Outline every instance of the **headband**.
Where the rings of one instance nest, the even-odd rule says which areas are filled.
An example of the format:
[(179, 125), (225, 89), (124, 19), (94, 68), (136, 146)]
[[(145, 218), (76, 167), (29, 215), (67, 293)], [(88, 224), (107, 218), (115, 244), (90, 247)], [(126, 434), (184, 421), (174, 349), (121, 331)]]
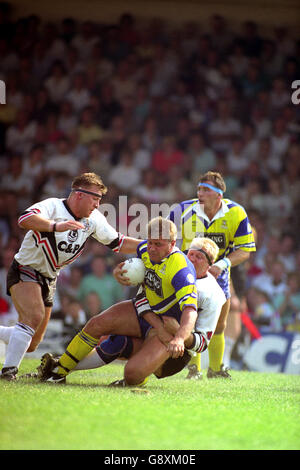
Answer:
[(190, 248), (191, 250), (195, 250), (200, 252), (204, 254), (207, 260), (209, 265), (211, 266), (213, 264), (207, 253), (201, 248), (195, 248), (191, 246)]
[(80, 192), (91, 195), (95, 197), (98, 197), (100, 199), (102, 198), (102, 194), (100, 194), (86, 190), (79, 188), (75, 188), (71, 190), (73, 191)]
[(204, 183), (200, 182), (198, 185), (198, 189), (201, 186), (206, 187), (222, 195), (223, 195), (223, 191), (220, 189), (208, 183)]

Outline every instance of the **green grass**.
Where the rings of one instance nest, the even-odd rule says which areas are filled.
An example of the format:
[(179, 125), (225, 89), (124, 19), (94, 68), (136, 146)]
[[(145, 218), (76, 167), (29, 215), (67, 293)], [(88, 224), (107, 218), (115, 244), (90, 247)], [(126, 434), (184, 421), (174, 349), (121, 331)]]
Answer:
[[(202, 382), (185, 381), (186, 371), (167, 379), (161, 380), (151, 377), (147, 386), (148, 393), (134, 393), (129, 389), (113, 389), (106, 387), (110, 382), (122, 376), (122, 365), (113, 365), (93, 371), (77, 372), (69, 376), (67, 385), (40, 384), (33, 379), (21, 379), (15, 383), (0, 382), (0, 450), (74, 450), (247, 450), (300, 450), (300, 376), (232, 371), (233, 380), (208, 380), (205, 376)], [(21, 373), (34, 370), (39, 361), (25, 359), (22, 364)]]

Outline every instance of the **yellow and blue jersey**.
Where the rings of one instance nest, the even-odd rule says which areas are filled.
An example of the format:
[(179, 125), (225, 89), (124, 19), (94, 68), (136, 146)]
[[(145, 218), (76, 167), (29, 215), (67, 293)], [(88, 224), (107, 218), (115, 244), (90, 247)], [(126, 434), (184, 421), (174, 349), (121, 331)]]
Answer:
[[(177, 227), (178, 233), (178, 240), (181, 241), (181, 251), (188, 250), (192, 240), (196, 237), (206, 237), (210, 238), (216, 243), (219, 248), (218, 260), (228, 256), (232, 252), (238, 249), (251, 252), (256, 250), (254, 238), (251, 226), (245, 210), (242, 206), (229, 199), (222, 199), (222, 206), (212, 220), (209, 219), (202, 209), (198, 199), (191, 199), (180, 203), (169, 213), (169, 219), (173, 221)], [(217, 280), (223, 289), (228, 299), (229, 296), (229, 270), (224, 270)]]
[(144, 283), (144, 288), (147, 299), (153, 312), (159, 315), (166, 315), (175, 317), (180, 322), (181, 315), (183, 310), (186, 306), (191, 306), (197, 310), (197, 304), (196, 273), (193, 265), (186, 256), (177, 247), (159, 263), (152, 263), (147, 250), (147, 241), (142, 241), (137, 248), (137, 255), (143, 260), (146, 269)]

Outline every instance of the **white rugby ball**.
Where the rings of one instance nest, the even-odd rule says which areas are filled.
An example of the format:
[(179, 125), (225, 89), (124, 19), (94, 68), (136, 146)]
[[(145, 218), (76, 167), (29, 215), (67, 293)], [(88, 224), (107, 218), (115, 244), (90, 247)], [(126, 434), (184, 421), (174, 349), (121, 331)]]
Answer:
[(123, 266), (123, 269), (127, 271), (124, 275), (125, 276), (129, 279), (130, 283), (130, 284), (135, 286), (143, 282), (144, 280), (145, 272), (145, 268), (144, 264), (142, 260), (138, 258), (131, 258), (127, 260), (126, 260)]

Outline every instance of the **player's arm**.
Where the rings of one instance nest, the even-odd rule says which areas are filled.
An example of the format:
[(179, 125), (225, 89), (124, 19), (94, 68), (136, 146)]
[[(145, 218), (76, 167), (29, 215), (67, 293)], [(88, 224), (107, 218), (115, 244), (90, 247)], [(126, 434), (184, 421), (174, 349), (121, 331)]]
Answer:
[(249, 258), (251, 252), (245, 251), (242, 249), (237, 249), (237, 250), (229, 254), (228, 257), (223, 258), (215, 263), (210, 267), (209, 272), (216, 278), (220, 275), (222, 271), (232, 266), (233, 267), (238, 265), (244, 262)]
[(48, 219), (40, 215), (28, 212), (22, 215), (18, 220), (18, 226), (26, 230), (30, 230), (42, 232), (63, 232), (69, 230), (73, 230), (84, 229), (84, 225), (78, 221), (72, 220), (56, 222), (54, 220)]
[(138, 246), (141, 242), (141, 240), (130, 237), (124, 236), (124, 239), (122, 245), (120, 249), (120, 253), (127, 254), (135, 254)]
[(156, 331), (156, 333), (161, 342), (167, 346), (169, 342), (173, 339), (173, 335), (168, 332), (167, 331), (164, 326), (164, 324), (161, 320), (160, 316), (151, 311), (149, 311), (143, 315), (143, 317)]
[(185, 347), (185, 343), (191, 334), (194, 328), (197, 317), (197, 312), (194, 306), (185, 306), (182, 313), (181, 318), (180, 325), (173, 339), (167, 344), (167, 349), (170, 353), (171, 357), (177, 358), (183, 355)]

